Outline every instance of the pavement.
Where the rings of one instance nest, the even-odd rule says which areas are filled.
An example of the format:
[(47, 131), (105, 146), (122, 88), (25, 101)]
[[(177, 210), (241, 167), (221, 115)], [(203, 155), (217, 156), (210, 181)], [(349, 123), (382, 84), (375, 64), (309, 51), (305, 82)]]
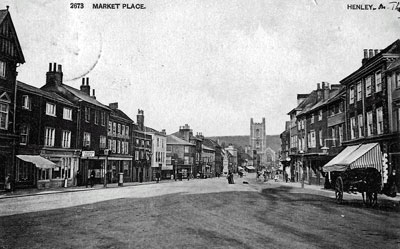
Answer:
[[(76, 186), (64, 188), (58, 188), (42, 189), (40, 190), (35, 188), (23, 189), (17, 189), (12, 192), (0, 191), (0, 199), (13, 198), (29, 196), (40, 195), (44, 195), (55, 194), (75, 192), (82, 191), (90, 191), (103, 189), (108, 188), (116, 188), (136, 186), (154, 184), (160, 184), (169, 182), (173, 182), (175, 180), (166, 179), (168, 180), (162, 180), (157, 183), (156, 181), (142, 182), (143, 183), (137, 182), (129, 182), (123, 183), (123, 186), (118, 186), (118, 183), (111, 183), (107, 184), (107, 187), (104, 187), (103, 184), (97, 184), (93, 187), (87, 186), (89, 187), (83, 186)], [(181, 181), (187, 181), (185, 178)], [(197, 180), (196, 178), (191, 180)]]

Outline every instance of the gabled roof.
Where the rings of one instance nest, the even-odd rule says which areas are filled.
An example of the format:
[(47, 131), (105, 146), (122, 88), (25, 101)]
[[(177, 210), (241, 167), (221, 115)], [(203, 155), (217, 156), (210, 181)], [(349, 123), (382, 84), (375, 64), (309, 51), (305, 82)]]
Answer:
[(167, 145), (180, 145), (195, 146), (194, 144), (188, 142), (173, 135), (168, 135), (167, 138)]
[(386, 71), (391, 71), (397, 68), (400, 68), (400, 58), (390, 63)]
[(307, 112), (315, 111), (316, 110), (324, 106), (328, 103), (333, 102), (332, 99), (338, 99), (338, 94), (339, 96), (341, 92), (342, 94), (345, 90), (344, 86), (342, 86), (338, 89), (332, 90), (329, 92), (329, 96), (327, 99), (323, 100), (323, 99), (318, 102), (306, 111)]
[(74, 106), (74, 104), (66, 99), (55, 93), (42, 90), (33, 86), (27, 84), (20, 81), (17, 81), (17, 86), (18, 90), (21, 90), (29, 92), (36, 95), (43, 96), (54, 101), (60, 102), (71, 106)]
[(145, 132), (149, 133), (153, 133), (161, 136), (165, 136), (166, 137), (167, 135), (165, 133), (161, 132), (149, 127), (145, 126)]
[(315, 90), (313, 90), (308, 97), (301, 102), (298, 106), (297, 109), (301, 110), (301, 111), (297, 116), (303, 115), (305, 113), (315, 104), (317, 96), (317, 91)]
[(11, 30), (12, 28), (13, 38), (16, 46), (16, 50), (18, 54), (16, 57), (18, 63), (25, 63), (25, 61), (21, 46), (20, 45), (16, 31), (10, 15), (8, 9), (2, 9), (4, 10), (0, 10), (0, 25), (7, 20), (8, 17), (10, 21)]
[(92, 97), (81, 91), (70, 86), (63, 84), (60, 85), (70, 92), (74, 95), (80, 99), (84, 101), (108, 110), (111, 110), (108, 106), (101, 103)]

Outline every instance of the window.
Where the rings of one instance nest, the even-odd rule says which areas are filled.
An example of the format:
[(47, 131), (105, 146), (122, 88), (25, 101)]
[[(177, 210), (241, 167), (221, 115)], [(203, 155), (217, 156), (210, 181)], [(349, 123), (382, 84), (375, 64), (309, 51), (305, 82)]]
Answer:
[(339, 103), (339, 106), (338, 113), (342, 113), (344, 110), (344, 102), (343, 101)]
[(8, 128), (9, 109), (9, 108), (8, 104), (2, 103), (0, 103), (0, 129), (3, 129), (7, 130)]
[(121, 132), (122, 136), (125, 136), (125, 125), (121, 125)]
[(55, 129), (50, 127), (46, 127), (45, 130), (45, 146), (53, 147), (54, 146), (55, 134)]
[(46, 114), (52, 116), (56, 116), (56, 105), (51, 103), (46, 103)]
[(383, 91), (382, 90), (382, 83), (381, 72), (379, 71), (375, 73), (375, 92)]
[(117, 152), (116, 144), (116, 140), (112, 140), (112, 152), (115, 153)]
[(365, 79), (366, 91), (366, 95), (367, 97), (371, 95), (371, 76), (369, 76)]
[(90, 122), (90, 108), (89, 107), (85, 107), (85, 120), (86, 122)]
[(184, 158), (184, 164), (189, 164), (189, 158), (190, 157), (186, 156)]
[(184, 153), (189, 153), (189, 146), (185, 146), (184, 149)]
[(396, 88), (400, 88), (400, 72), (398, 72), (396, 76)]
[(362, 98), (362, 85), (361, 81), (357, 83), (357, 101), (360, 101)]
[(100, 114), (100, 121), (102, 126), (105, 126), (106, 122), (105, 118), (105, 114), (106, 113), (102, 112)]
[(22, 98), (22, 108), (25, 109), (30, 110), (31, 108), (31, 101), (28, 95), (23, 95)]
[(136, 145), (139, 146), (140, 144), (139, 139), (136, 139)]
[(355, 117), (351, 117), (350, 119), (350, 123), (351, 131), (350, 130), (351, 134), (351, 139), (354, 139), (355, 137), (356, 122)]
[(28, 125), (23, 124), (22, 126), (21, 124), (20, 131), (20, 144), (22, 144), (26, 145), (28, 143), (29, 133), (29, 129)]
[(71, 132), (66, 130), (64, 130), (62, 134), (62, 147), (65, 148), (70, 148), (71, 138)]
[(363, 137), (364, 135), (363, 119), (363, 115), (361, 114), (359, 115), (358, 116), (358, 135), (359, 137)]
[(310, 123), (313, 124), (314, 122), (314, 114), (311, 114), (311, 116)]
[(108, 149), (111, 150), (112, 148), (112, 141), (110, 138), (108, 141)]
[(91, 138), (91, 134), (87, 132), (84, 132), (83, 146), (86, 147), (84, 146), (90, 147)]
[(118, 154), (121, 153), (121, 149), (120, 151), (121, 147), (121, 141), (118, 140), (117, 143), (117, 152)]
[(126, 126), (125, 131), (125, 135), (128, 136), (129, 136), (129, 126)]
[(108, 134), (111, 134), (112, 132), (112, 123), (110, 120), (108, 123)]
[(145, 141), (143, 140), (141, 140), (141, 146), (144, 147), (145, 145)]
[(135, 160), (139, 160), (139, 151), (135, 151)]
[(94, 122), (97, 126), (99, 123), (99, 117), (100, 119), (99, 115), (99, 112), (100, 111), (96, 110), (94, 112)]
[(106, 147), (106, 137), (101, 135), (100, 136), (100, 149), (105, 149)]
[(72, 120), (72, 109), (68, 108), (63, 108), (63, 119), (68, 120)]
[(383, 134), (383, 112), (382, 107), (380, 107), (376, 109), (377, 127), (377, 134)]
[(316, 140), (315, 131), (311, 131), (310, 133), (311, 137), (311, 143), (310, 141), (311, 148), (315, 148), (316, 146)]
[(323, 140), (322, 133), (322, 129), (320, 129), (319, 132), (319, 145), (320, 147), (323, 146)]
[(322, 119), (323, 111), (321, 110), (319, 110), (318, 115), (318, 121), (321, 121)]
[(121, 124), (118, 124), (117, 129), (117, 134), (121, 134)]
[(354, 86), (351, 86), (350, 88), (349, 99), (349, 103), (352, 104), (354, 103)]
[(367, 113), (367, 136), (371, 136), (373, 133), (373, 122), (372, 111), (368, 112)]
[(339, 134), (339, 144), (341, 144), (343, 140), (343, 129), (342, 125), (340, 125), (338, 126)]
[(0, 77), (3, 77), (3, 79), (6, 75), (6, 63), (2, 61), (0, 61)]
[(113, 123), (113, 134), (116, 135), (117, 130), (116, 126), (117, 128), (117, 125), (114, 121)]

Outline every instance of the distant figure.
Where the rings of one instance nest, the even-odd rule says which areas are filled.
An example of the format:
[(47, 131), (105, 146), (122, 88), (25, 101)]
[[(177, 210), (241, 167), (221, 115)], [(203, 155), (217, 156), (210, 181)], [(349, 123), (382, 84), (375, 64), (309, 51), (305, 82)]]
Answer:
[(143, 181), (143, 173), (141, 170), (139, 173), (139, 182), (142, 183)]
[(227, 176), (228, 182), (228, 184), (234, 184), (233, 173), (231, 172), (229, 172)]
[(158, 170), (156, 173), (156, 182), (158, 183), (160, 180), (160, 173)]
[(279, 178), (278, 174), (276, 174), (274, 178), (275, 182), (277, 182)]
[(5, 191), (7, 192), (11, 192), (12, 188), (11, 190), (11, 178), (10, 174), (8, 174), (5, 179)]
[(96, 171), (92, 170), (90, 176), (90, 184), (92, 188), (94, 187), (95, 183), (95, 172)]

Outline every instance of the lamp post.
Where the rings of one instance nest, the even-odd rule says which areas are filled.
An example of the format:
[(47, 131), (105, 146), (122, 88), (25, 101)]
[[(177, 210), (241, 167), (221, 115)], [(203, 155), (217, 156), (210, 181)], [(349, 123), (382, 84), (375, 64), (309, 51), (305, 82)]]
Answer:
[(105, 159), (104, 173), (103, 186), (105, 189), (107, 186), (107, 173), (108, 159), (109, 149), (104, 149)]

